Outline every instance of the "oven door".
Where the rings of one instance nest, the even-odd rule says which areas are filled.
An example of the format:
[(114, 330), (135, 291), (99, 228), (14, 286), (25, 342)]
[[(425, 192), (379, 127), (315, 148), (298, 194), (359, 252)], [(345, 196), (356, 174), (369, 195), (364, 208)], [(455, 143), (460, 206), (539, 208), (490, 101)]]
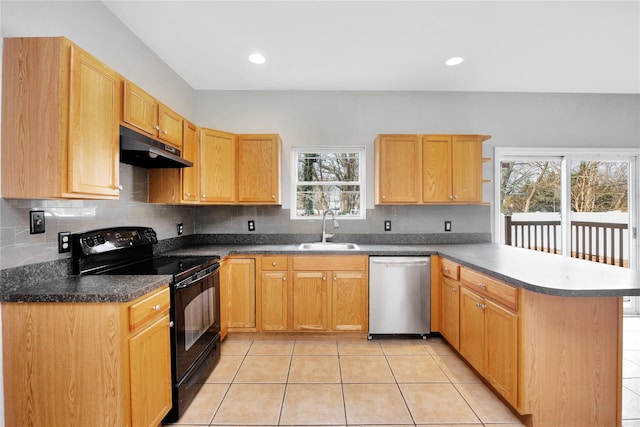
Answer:
[(220, 326), (220, 296), (219, 265), (214, 266), (205, 270), (196, 275), (174, 284), (174, 303), (172, 307), (174, 311), (174, 319), (175, 377), (177, 384), (213, 342), (219, 338)]

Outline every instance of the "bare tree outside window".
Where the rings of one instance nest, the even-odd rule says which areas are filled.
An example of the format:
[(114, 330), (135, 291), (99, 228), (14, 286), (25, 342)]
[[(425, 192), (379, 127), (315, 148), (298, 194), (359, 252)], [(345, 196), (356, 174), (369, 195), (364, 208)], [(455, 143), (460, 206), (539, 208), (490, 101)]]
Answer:
[(344, 150), (336, 149), (332, 150), (304, 151), (299, 149), (294, 151), (297, 164), (296, 169), (296, 217), (320, 217), (325, 210), (331, 210), (338, 216), (345, 217), (362, 218), (362, 199), (361, 194), (363, 190), (361, 161), (363, 157), (363, 149)]

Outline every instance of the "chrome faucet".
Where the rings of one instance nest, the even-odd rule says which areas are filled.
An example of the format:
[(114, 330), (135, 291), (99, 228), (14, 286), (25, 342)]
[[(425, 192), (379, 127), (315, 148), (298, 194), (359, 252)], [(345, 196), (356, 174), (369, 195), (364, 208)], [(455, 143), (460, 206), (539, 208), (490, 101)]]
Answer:
[(322, 243), (327, 243), (326, 240), (327, 238), (331, 238), (336, 234), (327, 234), (326, 231), (326, 218), (327, 214), (330, 214), (333, 220), (333, 228), (335, 229), (339, 228), (339, 224), (335, 217), (335, 216), (332, 210), (327, 210), (323, 212), (322, 223), (323, 221), (322, 230)]

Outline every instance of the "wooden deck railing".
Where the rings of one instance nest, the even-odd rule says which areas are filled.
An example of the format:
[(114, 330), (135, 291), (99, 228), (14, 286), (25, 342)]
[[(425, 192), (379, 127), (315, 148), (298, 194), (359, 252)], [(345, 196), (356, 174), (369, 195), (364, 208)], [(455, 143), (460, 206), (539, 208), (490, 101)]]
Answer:
[[(628, 260), (624, 259), (624, 233), (628, 228), (628, 224), (578, 221), (571, 221), (571, 256), (597, 262), (626, 267), (628, 266)], [(540, 251), (554, 253), (561, 253), (561, 240), (560, 221), (514, 221), (511, 216), (505, 216), (505, 244)]]

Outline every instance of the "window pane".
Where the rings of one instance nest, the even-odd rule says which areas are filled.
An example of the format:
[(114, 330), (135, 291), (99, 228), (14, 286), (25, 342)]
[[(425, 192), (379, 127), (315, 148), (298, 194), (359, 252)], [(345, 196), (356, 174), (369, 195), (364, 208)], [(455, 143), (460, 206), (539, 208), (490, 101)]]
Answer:
[(501, 170), (500, 192), (501, 211), (503, 218), (502, 224), (503, 230), (502, 234), (504, 244), (547, 252), (556, 253), (562, 253), (562, 232), (560, 211), (561, 207), (561, 160), (519, 160), (500, 162)]
[(571, 161), (571, 232), (572, 256), (597, 262), (605, 263), (628, 267), (629, 263), (629, 228), (628, 197), (629, 163), (625, 161), (583, 161)]
[(298, 182), (359, 182), (359, 153), (298, 153)]
[(332, 210), (337, 216), (360, 216), (360, 185), (299, 185), (297, 188), (296, 215), (303, 217), (316, 217), (321, 216), (324, 211), (328, 209)]

